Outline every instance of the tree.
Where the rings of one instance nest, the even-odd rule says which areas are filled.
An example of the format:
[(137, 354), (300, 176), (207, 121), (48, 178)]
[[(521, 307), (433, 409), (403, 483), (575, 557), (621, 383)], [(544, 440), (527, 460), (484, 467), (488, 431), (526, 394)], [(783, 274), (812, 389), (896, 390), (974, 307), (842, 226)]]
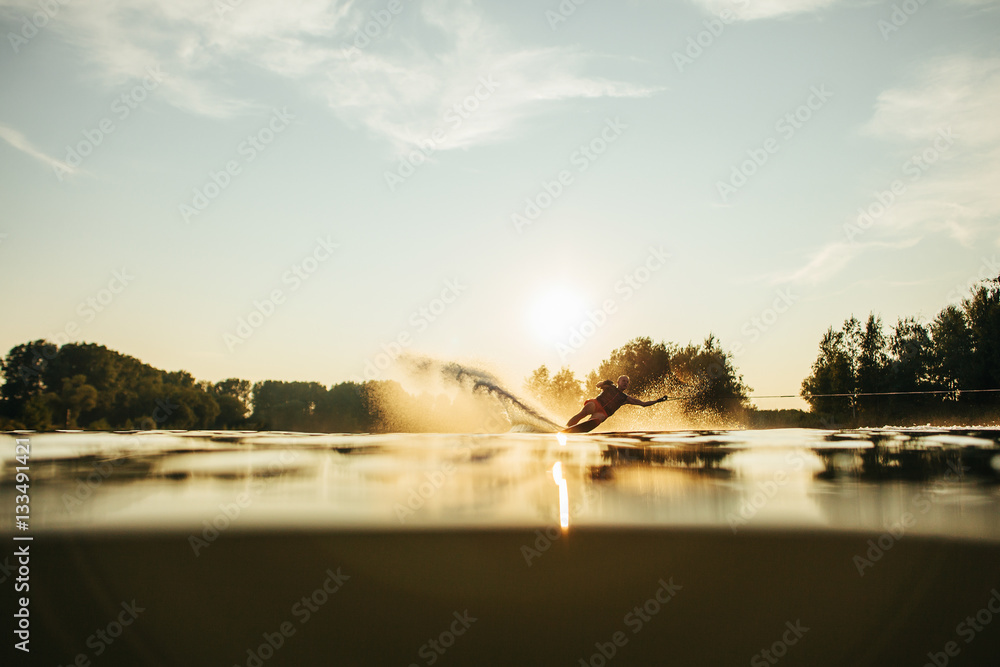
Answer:
[(82, 413), (92, 409), (97, 405), (97, 390), (91, 385), (87, 383), (87, 377), (81, 373), (70, 378), (64, 378), (62, 382), (62, 389), (59, 395), (58, 405), (64, 418), (64, 424), (66, 428), (76, 428), (78, 419)]
[[(821, 341), (819, 355), (802, 387), (803, 395), (814, 411), (829, 414), (847, 414), (844, 400), (818, 394), (911, 392), (951, 390), (951, 395), (913, 394), (868, 397), (858, 395), (856, 403), (860, 419), (868, 423), (887, 417), (897, 419), (918, 416), (921, 424), (930, 419), (957, 418), (996, 419), (996, 396), (986, 393), (960, 391), (1000, 388), (1000, 280), (1000, 276), (980, 283), (960, 305), (947, 305), (927, 326), (912, 318), (900, 318), (887, 339), (883, 334), (881, 319), (872, 313), (863, 327), (854, 316), (846, 320), (840, 332), (830, 328)], [(987, 411), (968, 412), (968, 406), (987, 406)]]
[[(740, 414), (746, 409), (749, 389), (744, 383), (742, 377), (734, 367), (731, 354), (720, 347), (714, 335), (710, 334), (700, 347), (691, 344), (674, 354), (671, 364), (679, 373), (689, 378), (687, 390), (688, 394), (682, 403), (686, 412), (722, 416)], [(673, 374), (664, 379), (664, 387), (668, 387)]]
[(931, 387), (931, 378), (930, 371), (933, 346), (929, 328), (911, 317), (898, 319), (887, 342), (889, 354), (888, 365), (892, 388), (897, 391), (913, 391)]
[(212, 427), (219, 413), (220, 408), (216, 400), (202, 388), (192, 385), (184, 384), (177, 386), (167, 386), (168, 401), (176, 405), (167, 417), (158, 427), (166, 427), (180, 429), (206, 429)]
[(819, 343), (819, 353), (813, 365), (811, 374), (802, 382), (801, 395), (809, 404), (812, 411), (828, 417), (835, 422), (852, 414), (852, 402), (850, 397), (834, 397), (829, 394), (854, 393), (854, 365), (847, 347), (845, 333), (830, 326)]
[(0, 390), (0, 403), (5, 417), (31, 428), (42, 430), (61, 425), (68, 427), (84, 426), (101, 429), (140, 426), (144, 428), (210, 428), (220, 411), (210, 383), (198, 382), (186, 371), (169, 373), (156, 369), (133, 358), (94, 344), (70, 343), (58, 347), (42, 340), (13, 347), (2, 363), (5, 381)]
[[(840, 331), (829, 328), (820, 343), (819, 355), (813, 365), (811, 375), (803, 381), (801, 388), (803, 398), (809, 402), (812, 409), (834, 422), (851, 417), (873, 422), (882, 418), (890, 407), (882, 396), (853, 396), (857, 394), (883, 393), (891, 388), (889, 376), (890, 358), (889, 344), (885, 337), (880, 317), (871, 312), (864, 325), (854, 316), (845, 321)], [(829, 396), (829, 394), (852, 394), (852, 396)]]
[(932, 323), (930, 328), (933, 342), (933, 356), (932, 369), (936, 382), (946, 389), (958, 389), (968, 385), (973, 375), (972, 335), (964, 311), (951, 304), (941, 311)]
[(860, 321), (853, 315), (843, 323), (841, 330), (843, 337), (842, 342), (845, 353), (850, 363), (851, 371), (850, 377), (851, 379), (849, 391), (852, 393), (858, 391), (857, 383), (858, 371), (858, 362), (861, 355), (863, 334)]
[[(8, 353), (4, 359), (0, 360), (0, 370), (5, 382), (0, 388), (0, 409), (5, 415), (15, 418), (24, 413), (30, 399), (43, 393), (46, 389), (43, 375), (52, 359), (57, 355), (58, 347), (44, 340), (36, 341), (15, 346)], [(38, 411), (37, 402), (32, 410)]]
[[(971, 348), (970, 360), (972, 365), (967, 384), (962, 388), (971, 389), (983, 389), (1000, 388), (1000, 277), (984, 281), (976, 288), (971, 297), (963, 300), (962, 306), (969, 329)], [(969, 395), (976, 403), (991, 400), (987, 395)]]
[(321, 400), (318, 410), (321, 416), (320, 424), (325, 431), (342, 432), (362, 432), (372, 430), (372, 424), (370, 398), (365, 385), (353, 382), (344, 382), (332, 386)]
[(86, 381), (96, 392), (95, 405), (90, 408), (103, 415), (110, 412), (119, 389), (118, 374), (122, 355), (97, 344), (70, 343), (60, 347), (46, 368), (44, 375), (45, 382), (54, 391), (58, 391), (66, 379), (81, 375), (86, 376)]
[(552, 397), (551, 401), (554, 408), (557, 412), (564, 413), (568, 412), (571, 414), (577, 411), (584, 397), (584, 393), (580, 381), (568, 367), (563, 367), (551, 380), (550, 388)]
[[(886, 352), (886, 342), (882, 329), (881, 318), (871, 313), (863, 329), (858, 332), (857, 353), (855, 360), (855, 391), (859, 393), (881, 393), (887, 389), (887, 376), (888, 356)], [(856, 399), (858, 413), (868, 422), (879, 417), (880, 396), (861, 396)]]
[(563, 366), (555, 376), (550, 376), (548, 367), (542, 365), (535, 369), (524, 382), (524, 390), (533, 399), (555, 413), (561, 415), (570, 415), (579, 410), (584, 397), (583, 388), (573, 371), (567, 366)]
[(319, 421), (316, 414), (317, 405), (321, 403), (327, 391), (324, 386), (314, 382), (284, 382), (267, 380), (253, 384), (253, 412), (251, 419), (256, 423), (258, 428), (280, 430), (294, 430), (311, 431), (315, 430)]
[(249, 414), (252, 387), (249, 381), (236, 378), (230, 378), (212, 385), (210, 391), (218, 405), (219, 411), (215, 421), (215, 428), (232, 428), (244, 425)]
[(575, 413), (579, 408), (585, 395), (580, 381), (569, 367), (563, 367), (555, 376), (551, 376), (547, 366), (543, 365), (533, 371), (531, 375), (525, 380), (524, 389), (530, 397), (548, 409), (560, 415), (567, 415)]
[(621, 375), (628, 375), (630, 379), (629, 393), (638, 395), (653, 394), (662, 395), (678, 384), (672, 368), (671, 359), (676, 349), (673, 345), (669, 349), (664, 342), (654, 343), (650, 337), (640, 337), (630, 341), (623, 346), (612, 351), (608, 359), (602, 361), (597, 370), (588, 375), (587, 383), (591, 388), (604, 378), (614, 381)]
[[(929, 328), (911, 317), (898, 319), (887, 342), (889, 355), (887, 372), (889, 389), (896, 392), (913, 392), (936, 389), (931, 374), (933, 347)], [(891, 396), (887, 398), (890, 414), (895, 418), (904, 417), (915, 409), (924, 412), (938, 401), (934, 395), (911, 395)]]
[(552, 380), (548, 369), (546, 365), (542, 365), (535, 369), (532, 373), (524, 382), (524, 389), (531, 399), (543, 404), (549, 394)]
[(35, 393), (28, 399), (20, 416), (26, 428), (41, 431), (50, 430), (56, 427), (53, 422), (53, 413), (59, 409), (59, 396), (54, 393)]

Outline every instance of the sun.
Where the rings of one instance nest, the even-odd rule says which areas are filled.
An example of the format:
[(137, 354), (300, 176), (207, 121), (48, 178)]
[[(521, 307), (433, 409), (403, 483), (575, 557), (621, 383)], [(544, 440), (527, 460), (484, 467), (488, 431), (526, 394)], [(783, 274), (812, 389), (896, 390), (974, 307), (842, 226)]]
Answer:
[(528, 313), (528, 321), (531, 328), (541, 340), (552, 343), (564, 341), (568, 338), (573, 327), (579, 326), (586, 316), (586, 301), (580, 293), (573, 289), (563, 285), (553, 285), (535, 294)]

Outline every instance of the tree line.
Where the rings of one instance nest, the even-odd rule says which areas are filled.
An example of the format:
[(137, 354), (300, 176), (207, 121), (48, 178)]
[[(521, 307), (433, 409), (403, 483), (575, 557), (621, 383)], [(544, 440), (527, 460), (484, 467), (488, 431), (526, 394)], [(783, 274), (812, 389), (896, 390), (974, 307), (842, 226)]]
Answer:
[[(953, 423), (957, 420), (993, 421), (1000, 417), (1000, 396), (987, 390), (1000, 389), (1000, 281), (1000, 277), (980, 282), (960, 304), (947, 305), (927, 324), (914, 317), (899, 318), (886, 332), (880, 316), (872, 312), (864, 323), (852, 316), (838, 329), (831, 326), (820, 340), (818, 355), (801, 387), (801, 395), (810, 405), (812, 411), (831, 424), (873, 425), (913, 423)], [(847, 396), (827, 396), (823, 394), (851, 394)], [(883, 394), (877, 396), (855, 394)]]
[[(582, 380), (566, 367), (553, 374), (542, 364), (525, 379), (524, 390), (560, 420), (578, 411), (584, 399), (595, 394), (597, 381), (630, 375), (630, 394), (647, 399), (669, 394), (678, 400), (649, 409), (651, 414), (682, 416), (692, 423), (725, 423), (760, 427), (864, 425), (993, 420), (1000, 418), (999, 394), (974, 390), (1000, 389), (1000, 277), (980, 283), (959, 305), (945, 306), (929, 324), (912, 317), (901, 318), (886, 332), (880, 317), (872, 312), (864, 323), (851, 316), (838, 330), (831, 326), (820, 340), (818, 355), (800, 391), (812, 412), (756, 410), (748, 404), (749, 391), (730, 356), (710, 334), (702, 344), (680, 345), (639, 337), (616, 349)], [(39, 430), (239, 429), (320, 432), (497, 432), (511, 425), (475, 395), (412, 395), (393, 381), (343, 382), (328, 387), (316, 382), (250, 381), (233, 377), (216, 383), (196, 380), (188, 371), (164, 371), (95, 343), (66, 343), (60, 347), (42, 339), (15, 346), (0, 361), (0, 430), (26, 429)]]
[(187, 371), (166, 372), (98, 344), (68, 343), (59, 347), (42, 339), (13, 347), (0, 362), (4, 383), (0, 387), (0, 428), (41, 430), (86, 428), (91, 430), (200, 429), (227, 429), (246, 428), (345, 431), (364, 431), (371, 425), (364, 386), (347, 382), (327, 389), (316, 382), (257, 382), (234, 378), (215, 383), (197, 380)]
[[(28, 429), (42, 431), (58, 429), (119, 430), (177, 429), (234, 429), (318, 432), (497, 431), (511, 427), (509, 421), (474, 395), (412, 395), (394, 381), (343, 382), (327, 387), (317, 382), (250, 381), (233, 377), (219, 382), (198, 381), (187, 371), (168, 372), (153, 367), (135, 358), (93, 343), (68, 343), (59, 347), (43, 339), (15, 346), (0, 361), (0, 430)], [(687, 378), (685, 406), (691, 410), (731, 411), (745, 405), (746, 390), (727, 356), (712, 336), (701, 346), (678, 347), (639, 337), (613, 352), (586, 380), (592, 385), (600, 377), (632, 376), (631, 394), (666, 393), (683, 385), (678, 376)], [(555, 407), (557, 413), (576, 412), (583, 398), (583, 386), (567, 368), (550, 379), (544, 365), (529, 378), (529, 393), (547, 408)]]

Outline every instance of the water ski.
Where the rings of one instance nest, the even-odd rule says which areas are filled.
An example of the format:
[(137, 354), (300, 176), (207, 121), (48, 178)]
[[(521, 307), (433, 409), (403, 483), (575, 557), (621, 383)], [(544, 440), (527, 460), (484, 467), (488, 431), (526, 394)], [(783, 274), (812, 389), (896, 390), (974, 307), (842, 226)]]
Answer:
[(600, 422), (593, 420), (586, 420), (571, 427), (565, 428), (560, 432), (569, 434), (574, 433), (587, 433), (593, 430)]

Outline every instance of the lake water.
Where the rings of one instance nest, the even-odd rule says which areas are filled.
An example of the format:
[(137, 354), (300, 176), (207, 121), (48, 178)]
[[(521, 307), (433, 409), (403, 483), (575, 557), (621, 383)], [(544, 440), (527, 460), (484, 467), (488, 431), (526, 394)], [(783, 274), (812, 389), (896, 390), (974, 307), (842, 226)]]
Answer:
[(994, 664), (1000, 639), (1000, 432), (992, 429), (887, 429), (858, 431), (785, 430), (615, 433), (564, 437), (553, 434), (451, 435), (319, 435), (229, 432), (113, 434), (78, 433), (28, 434), (30, 515), (26, 531), (15, 524), (16, 468), (14, 434), (2, 436), (4, 464), (0, 526), (5, 537), (4, 587), (16, 582), (15, 549), (30, 545), (31, 662), (22, 664), (179, 664), (258, 665), (367, 664), (936, 664)]

